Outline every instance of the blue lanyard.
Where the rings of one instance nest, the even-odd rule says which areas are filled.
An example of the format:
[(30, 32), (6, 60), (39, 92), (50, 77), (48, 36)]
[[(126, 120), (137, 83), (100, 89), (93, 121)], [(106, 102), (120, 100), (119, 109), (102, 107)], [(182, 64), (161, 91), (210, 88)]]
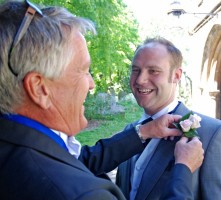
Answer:
[(68, 150), (64, 142), (60, 136), (55, 133), (47, 127), (40, 123), (24, 116), (12, 114), (6, 115), (1, 115), (1, 117), (2, 117), (9, 120), (17, 122), (24, 125), (32, 128), (46, 135), (56, 142), (58, 144), (63, 148), (68, 151)]

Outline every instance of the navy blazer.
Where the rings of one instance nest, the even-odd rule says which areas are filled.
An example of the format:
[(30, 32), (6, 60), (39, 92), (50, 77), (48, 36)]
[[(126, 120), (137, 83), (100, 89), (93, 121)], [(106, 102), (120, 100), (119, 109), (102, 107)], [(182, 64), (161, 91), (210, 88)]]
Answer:
[[(209, 200), (220, 199), (221, 193), (221, 175), (220, 171), (221, 165), (221, 121), (198, 113), (196, 113), (202, 117), (201, 127), (197, 129), (201, 140), (203, 144), (205, 155), (204, 161), (201, 167), (193, 173), (192, 189), (194, 196), (194, 200)], [(166, 187), (170, 178), (173, 167), (174, 161), (174, 148), (176, 143), (179, 138), (177, 138), (173, 141), (167, 140), (161, 140), (153, 156), (145, 170), (136, 196), (134, 200), (159, 200), (162, 196), (163, 191), (162, 189)], [(130, 168), (132, 159), (129, 160), (121, 164), (118, 168), (116, 182), (123, 192), (127, 199), (129, 199), (129, 194), (131, 185), (130, 182), (130, 175), (131, 173)], [(185, 105), (181, 103), (174, 114), (185, 115), (190, 111)], [(125, 127), (126, 130), (137, 123), (137, 121)]]
[[(127, 159), (133, 155), (143, 150), (143, 146), (139, 138), (133, 129), (115, 136), (110, 140), (107, 139), (99, 141), (94, 148), (84, 147), (79, 161), (76, 159), (64, 149), (47, 136), (33, 129), (15, 122), (0, 118), (0, 200), (72, 200), (76, 199), (81, 200), (111, 200), (116, 199), (125, 200), (124, 196), (115, 184), (108, 180), (97, 178), (94, 174), (98, 175), (104, 172), (115, 168), (121, 162)], [(133, 141), (133, 145), (127, 146), (130, 141)], [(93, 172), (89, 171), (90, 168)]]
[(189, 168), (186, 166), (182, 164), (176, 164), (173, 169), (170, 177), (168, 180), (167, 184), (162, 188), (161, 188), (163, 192), (161, 197), (160, 200), (193, 200), (192, 185), (192, 174)]
[[(86, 146), (82, 148), (82, 152), (78, 160), (47, 136), (33, 129), (15, 122), (0, 118), (0, 159), (0, 199), (5, 200), (67, 200), (71, 199), (84, 200), (125, 200), (125, 198), (119, 189), (110, 181), (96, 177), (95, 175), (100, 175), (113, 169), (120, 163), (143, 150), (143, 146), (138, 136), (135, 132), (133, 128), (116, 135), (109, 139), (104, 139), (97, 142), (95, 146), (91, 147)], [(183, 196), (191, 196), (190, 185), (192, 175), (186, 166), (176, 165), (173, 171), (170, 181), (170, 187), (166, 189), (164, 199), (173, 199), (175, 197), (181, 200)], [(186, 178), (184, 179), (177, 179), (176, 173)], [(174, 187), (174, 183), (179, 183), (180, 187)]]

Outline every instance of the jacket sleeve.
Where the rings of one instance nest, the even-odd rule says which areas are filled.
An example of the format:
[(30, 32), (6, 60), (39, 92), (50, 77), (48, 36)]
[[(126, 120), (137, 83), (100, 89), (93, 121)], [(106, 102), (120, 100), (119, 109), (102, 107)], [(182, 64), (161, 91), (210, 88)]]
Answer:
[[(213, 200), (214, 199), (219, 199), (221, 195), (221, 175), (220, 171), (221, 163), (221, 126), (216, 126), (216, 130), (213, 133), (208, 131), (208, 132), (205, 131), (207, 135), (212, 135), (212, 137), (210, 140), (206, 138), (208, 142), (208, 146), (204, 147), (205, 151), (204, 160), (199, 173), (200, 173), (200, 191), (202, 191), (201, 195), (201, 199)], [(210, 131), (214, 126), (215, 128), (215, 123), (212, 128), (211, 126)]]
[(88, 192), (89, 193), (84, 193), (82, 196), (77, 199), (78, 200), (127, 200), (122, 196), (124, 195), (120, 196), (116, 196), (110, 192), (106, 191), (108, 190), (103, 190), (99, 189), (101, 190), (96, 190)]
[(193, 199), (192, 186), (192, 174), (188, 167), (182, 164), (176, 164), (173, 169), (171, 176), (168, 181), (168, 184), (165, 185), (164, 191), (162, 196), (160, 200), (191, 200)]
[(104, 139), (99, 140), (95, 145), (91, 147), (87, 146), (83, 146), (79, 160), (83, 162), (89, 169), (91, 171), (96, 175), (99, 175), (103, 173), (106, 173), (116, 168), (118, 165), (131, 157), (136, 154), (143, 151), (144, 147), (134, 128), (130, 128), (132, 129), (125, 130), (115, 135), (110, 138)]

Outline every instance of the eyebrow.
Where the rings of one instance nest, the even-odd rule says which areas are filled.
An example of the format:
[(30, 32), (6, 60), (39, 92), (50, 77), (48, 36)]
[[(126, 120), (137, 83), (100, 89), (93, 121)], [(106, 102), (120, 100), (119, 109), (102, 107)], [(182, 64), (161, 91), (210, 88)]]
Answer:
[[(162, 69), (162, 67), (156, 65), (152, 65), (150, 66), (146, 66), (143, 68), (147, 68), (154, 69), (152, 68), (157, 69)], [(131, 67), (134, 68), (140, 68), (139, 65), (132, 64)]]

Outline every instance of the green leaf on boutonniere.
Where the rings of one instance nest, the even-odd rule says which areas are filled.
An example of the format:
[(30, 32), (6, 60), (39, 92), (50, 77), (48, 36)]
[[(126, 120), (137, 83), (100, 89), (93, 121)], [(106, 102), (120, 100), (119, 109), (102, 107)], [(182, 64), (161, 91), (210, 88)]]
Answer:
[(183, 116), (179, 121), (179, 122), (183, 121), (187, 119), (189, 119), (190, 115), (192, 114), (193, 116), (193, 112), (191, 110), (190, 112)]
[(194, 114), (191, 110), (190, 112), (183, 116), (179, 121), (180, 122), (174, 123), (173, 123), (176, 128), (182, 131), (184, 136), (189, 138), (196, 137), (194, 136), (199, 137), (198, 132), (197, 134), (196, 128), (198, 128), (200, 127), (200, 123), (198, 123), (202, 120), (201, 119), (198, 115)]
[(183, 132), (183, 135), (188, 138), (197, 137), (199, 137), (198, 132), (196, 130), (192, 129), (191, 130), (187, 132)]

